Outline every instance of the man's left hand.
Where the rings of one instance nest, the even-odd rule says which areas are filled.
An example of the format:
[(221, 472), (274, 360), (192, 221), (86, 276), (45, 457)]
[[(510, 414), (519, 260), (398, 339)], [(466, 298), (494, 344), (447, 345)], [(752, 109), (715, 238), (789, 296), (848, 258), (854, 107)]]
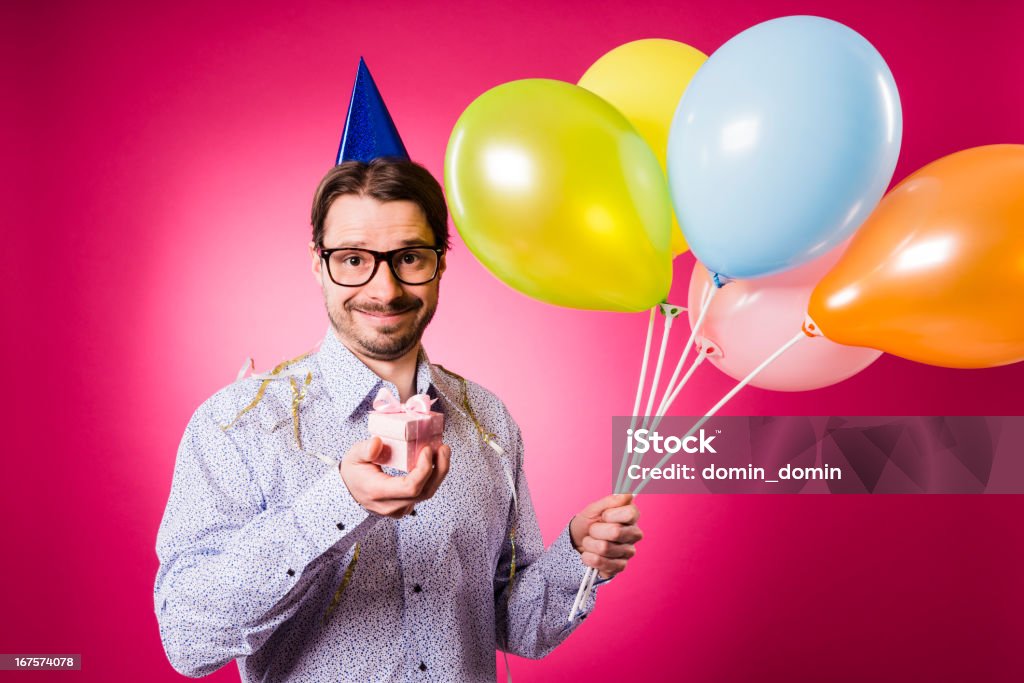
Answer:
[(612, 494), (588, 505), (570, 522), (570, 534), (574, 547), (580, 552), (583, 563), (598, 570), (600, 578), (609, 578), (624, 570), (629, 559), (636, 554), (635, 544), (642, 539), (643, 533), (637, 525), (639, 510), (632, 503), (633, 494)]

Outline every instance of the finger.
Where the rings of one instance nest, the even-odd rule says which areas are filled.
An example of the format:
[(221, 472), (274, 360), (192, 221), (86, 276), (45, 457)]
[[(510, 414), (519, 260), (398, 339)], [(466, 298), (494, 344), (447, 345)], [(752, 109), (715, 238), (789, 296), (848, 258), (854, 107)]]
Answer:
[(624, 559), (607, 559), (589, 552), (584, 552), (581, 556), (581, 561), (586, 565), (597, 569), (601, 578), (608, 578), (621, 572), (627, 567), (627, 561)]
[(626, 526), (618, 524), (599, 522), (590, 525), (587, 535), (596, 539), (610, 541), (620, 543), (637, 543), (643, 538), (643, 534), (639, 527), (632, 525)]
[(579, 515), (590, 518), (599, 518), (604, 510), (608, 508), (623, 506), (629, 504), (632, 500), (633, 494), (623, 493), (611, 494), (591, 503), (584, 508)]
[(414, 499), (420, 494), (429, 477), (433, 466), (432, 461), (432, 452), (430, 447), (424, 447), (420, 452), (415, 467), (406, 476), (387, 477), (387, 481), (381, 481), (378, 497), (384, 499)]
[(419, 497), (419, 500), (425, 500), (431, 498), (436, 492), (446, 476), (450, 468), (451, 448), (446, 445), (441, 445), (438, 450), (434, 469), (430, 478)]
[(409, 514), (413, 510), (413, 505), (405, 505), (400, 507), (386, 515), (394, 519), (400, 519)]
[(629, 559), (636, 555), (636, 550), (633, 544), (615, 542), (597, 539), (588, 536), (583, 539), (581, 546), (583, 550), (605, 558), (616, 559)]
[(419, 497), (432, 475), (434, 468), (434, 462), (435, 458), (434, 449), (429, 446), (425, 446), (420, 450), (416, 465), (405, 478), (408, 487), (406, 497), (414, 499)]
[(395, 498), (393, 499), (376, 499), (373, 501), (374, 505), (374, 511), (381, 516), (395, 517), (396, 518), (412, 512), (416, 501), (406, 498)]
[(601, 516), (601, 520), (605, 522), (616, 523), (627, 525), (634, 525), (638, 520), (639, 516), (639, 512), (635, 505), (629, 504), (630, 505), (605, 509)]
[(350, 450), (348, 455), (354, 462), (365, 463), (372, 463), (385, 452), (381, 438), (374, 436), (372, 438), (356, 443)]

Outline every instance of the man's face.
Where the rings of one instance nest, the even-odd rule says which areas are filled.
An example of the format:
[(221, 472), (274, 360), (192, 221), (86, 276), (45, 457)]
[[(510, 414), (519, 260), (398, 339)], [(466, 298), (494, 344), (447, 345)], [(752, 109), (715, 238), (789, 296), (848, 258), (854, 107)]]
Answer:
[[(372, 279), (363, 286), (346, 287), (335, 284), (328, 275), (326, 264), (320, 258), (314, 245), (310, 243), (313, 275), (322, 286), (328, 316), (340, 340), (353, 352), (373, 360), (396, 360), (416, 347), (436, 308), (441, 276), (445, 268), (444, 255), (439, 261), (437, 278), (423, 285), (406, 285), (397, 280), (386, 262), (380, 263)], [(369, 197), (344, 194), (332, 203), (325, 218), (323, 248), (356, 247), (382, 252), (409, 246), (435, 246), (433, 234), (420, 207), (412, 201), (395, 201), (381, 202)]]

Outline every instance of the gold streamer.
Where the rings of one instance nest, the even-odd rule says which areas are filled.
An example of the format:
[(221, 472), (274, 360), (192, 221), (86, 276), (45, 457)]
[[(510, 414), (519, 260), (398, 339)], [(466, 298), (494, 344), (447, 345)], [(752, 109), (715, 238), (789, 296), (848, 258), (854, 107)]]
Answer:
[(322, 619), (322, 624), (326, 624), (339, 603), (343, 593), (351, 581), (360, 553), (360, 544), (357, 542), (354, 547), (355, 549), (352, 557), (346, 569), (341, 583), (334, 594), (330, 603)]
[(300, 391), (294, 377), (289, 377), (292, 394), (291, 412), (293, 420), (293, 431), (299, 451), (303, 449), (299, 431), (299, 405), (306, 396), (312, 379), (311, 371), (306, 376), (301, 392)]
[[(241, 417), (254, 408), (259, 404), (263, 397), (267, 388), (272, 380), (270, 377), (262, 381), (259, 387), (256, 395), (252, 402), (242, 409), (228, 425), (221, 425), (222, 430), (226, 431), (235, 425)], [(289, 366), (302, 360), (311, 355), (310, 351), (295, 358), (283, 362), (277, 365), (270, 373), (270, 375), (277, 375)], [(306, 378), (311, 380), (311, 377)]]
[(511, 591), (512, 586), (516, 573), (516, 559), (515, 536), (515, 525), (513, 524), (509, 535), (511, 547), (511, 558), (509, 580), (509, 591)]
[[(468, 385), (465, 378), (439, 364), (434, 365), (447, 374), (455, 378), (459, 381), (461, 390), (461, 404), (479, 432), (485, 444), (489, 444), (491, 439), (495, 439), (496, 435), (485, 430), (477, 418), (468, 398)], [(509, 578), (509, 585), (507, 594), (510, 598), (512, 585), (516, 572), (515, 524), (510, 529), (509, 537), (511, 548), (511, 558)]]
[[(299, 407), (301, 403), (306, 397), (312, 381), (312, 372), (307, 372), (304, 380), (301, 389), (293, 376), (289, 377), (290, 386), (292, 391), (291, 412), (294, 436), (299, 450), (303, 450), (300, 434)], [(344, 573), (343, 578), (330, 603), (323, 617), (323, 625), (327, 622), (339, 603), (343, 593), (351, 581), (353, 576), (360, 553), (361, 547), (358, 541), (354, 547), (354, 553)], [(236, 424), (241, 417), (258, 405), (264, 396), (265, 392), (271, 381), (278, 377), (263, 379), (253, 400), (237, 414), (229, 424), (221, 426), (222, 430), (226, 431)], [(310, 356), (313, 352), (308, 352), (279, 364), (268, 374), (275, 376), (290, 366)]]
[(476, 416), (468, 397), (468, 387), (466, 379), (460, 375), (449, 370), (443, 366), (438, 364), (436, 366), (445, 373), (459, 380), (461, 389), (461, 404), (478, 430), (485, 444), (489, 444), (491, 440), (495, 438), (495, 434), (487, 432), (482, 426)]

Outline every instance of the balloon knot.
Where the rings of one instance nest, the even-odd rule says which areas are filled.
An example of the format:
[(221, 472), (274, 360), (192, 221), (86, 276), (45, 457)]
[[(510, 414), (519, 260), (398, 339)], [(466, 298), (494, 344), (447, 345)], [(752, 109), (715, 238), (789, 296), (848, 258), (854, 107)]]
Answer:
[(807, 318), (802, 325), (802, 332), (807, 336), (812, 338), (824, 336), (823, 334), (815, 323), (811, 319)]

